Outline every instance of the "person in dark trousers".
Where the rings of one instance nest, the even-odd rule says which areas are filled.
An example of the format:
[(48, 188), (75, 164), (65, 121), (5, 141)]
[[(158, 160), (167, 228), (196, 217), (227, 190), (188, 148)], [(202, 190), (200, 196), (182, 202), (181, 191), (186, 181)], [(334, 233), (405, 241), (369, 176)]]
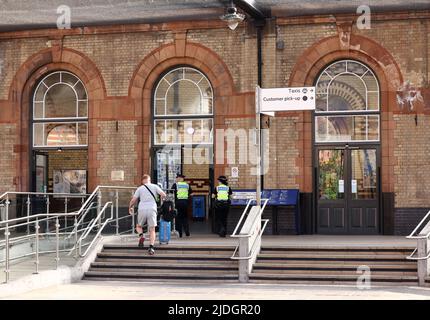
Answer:
[(190, 236), (189, 226), (187, 213), (188, 209), (189, 199), (192, 193), (192, 189), (188, 183), (184, 181), (185, 176), (181, 174), (177, 174), (176, 183), (171, 187), (174, 191), (175, 197), (175, 206), (177, 210), (176, 225), (176, 229), (178, 232), (181, 239), (184, 231), (187, 237)]
[(226, 237), (227, 229), (227, 222), (231, 201), (232, 189), (228, 185), (228, 179), (224, 176), (219, 176), (218, 179), (219, 185), (214, 189), (214, 193), (212, 196), (215, 200), (215, 215), (217, 230), (220, 237)]

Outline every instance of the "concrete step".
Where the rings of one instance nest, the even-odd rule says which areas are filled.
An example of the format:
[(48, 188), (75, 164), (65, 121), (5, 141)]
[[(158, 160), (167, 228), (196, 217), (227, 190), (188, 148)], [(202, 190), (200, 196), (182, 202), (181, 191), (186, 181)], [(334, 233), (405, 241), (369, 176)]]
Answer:
[(189, 265), (205, 267), (210, 266), (222, 264), (223, 266), (230, 267), (237, 267), (238, 265), (237, 261), (233, 260), (225, 261), (215, 261), (193, 260), (186, 260), (172, 261), (168, 261), (161, 259), (157, 259), (157, 255), (151, 257), (151, 259), (130, 259), (102, 258), (98, 257), (95, 261), (96, 262), (111, 264), (118, 265), (131, 263), (132, 264), (152, 265), (173, 266), (183, 266)]
[(207, 271), (214, 271), (219, 270), (233, 272), (238, 272), (238, 264), (228, 264), (220, 263), (222, 264), (185, 263), (169, 264), (152, 262), (118, 262), (120, 263), (101, 261), (96, 261), (91, 264), (91, 268), (103, 270), (102, 269), (108, 268), (107, 269), (115, 268), (123, 270), (123, 269), (152, 270), (164, 270), (167, 272), (176, 272), (184, 270), (194, 270), (198, 271), (202, 270)]
[(89, 279), (93, 280), (97, 279), (102, 280), (129, 280), (133, 281), (138, 280), (154, 280), (166, 282), (166, 281), (170, 282), (173, 280), (177, 281), (178, 280), (194, 281), (199, 280), (208, 280), (212, 281), (219, 282), (229, 281), (238, 282), (238, 276), (237, 274), (207, 273), (198, 274), (188, 273), (184, 273), (178, 274), (170, 273), (166, 274), (157, 272), (146, 272), (126, 271), (122, 272), (117, 270), (107, 271), (98, 271), (89, 271), (84, 274), (84, 279)]
[[(186, 253), (199, 253), (222, 254), (226, 253), (232, 254), (235, 248), (236, 247), (230, 246), (214, 246), (194, 245), (196, 244), (190, 245), (175, 245), (171, 244), (167, 245), (159, 245), (155, 245), (156, 250), (164, 252), (173, 251), (171, 252)], [(107, 251), (122, 250), (120, 251), (129, 250), (133, 251), (142, 249), (137, 247), (137, 240), (136, 245), (126, 244), (113, 244), (105, 245), (103, 249)], [(149, 242), (145, 241), (145, 247), (148, 248), (148, 243)]]
[(317, 253), (327, 252), (334, 253), (332, 252), (360, 253), (366, 253), (370, 252), (377, 253), (404, 253), (409, 254), (415, 249), (410, 247), (377, 247), (367, 246), (359, 247), (355, 246), (351, 247), (345, 246), (340, 247), (338, 246), (329, 246), (321, 247), (317, 246), (315, 247), (311, 247), (283, 246), (274, 246), (268, 247), (262, 245), (261, 252), (298, 252), (319, 252)]
[(291, 251), (287, 250), (281, 251), (261, 250), (259, 254), (272, 255), (286, 255), (319, 256), (382, 256), (380, 257), (387, 256), (395, 256), (401, 258), (406, 258), (411, 252), (404, 253), (402, 252), (385, 252), (363, 251), (322, 251), (305, 251), (293, 250)]
[(164, 253), (156, 251), (155, 255), (152, 256), (148, 254), (146, 250), (141, 250), (141, 252), (138, 251), (134, 252), (106, 252), (102, 251), (96, 256), (99, 258), (111, 258), (122, 259), (120, 258), (129, 259), (151, 259), (175, 261), (191, 260), (196, 261), (231, 261), (230, 256), (222, 255), (209, 255), (183, 254), (179, 255), (175, 254)]
[[(356, 271), (361, 264), (357, 265), (347, 265), (338, 263), (326, 264), (308, 264), (292, 263), (282, 264), (260, 263), (255, 263), (253, 270), (263, 272), (267, 270), (271, 270), (280, 272), (284, 271), (293, 270), (304, 270), (327, 271), (337, 271), (335, 270), (344, 271)], [(412, 272), (417, 273), (417, 268), (415, 264), (415, 266), (386, 264), (387, 265), (379, 264), (375, 264), (371, 265), (366, 265), (370, 268), (371, 272)]]
[(149, 274), (157, 273), (171, 275), (178, 275), (183, 276), (191, 274), (196, 275), (210, 275), (214, 274), (233, 275), (238, 275), (238, 271), (236, 267), (236, 269), (223, 268), (222, 267), (207, 269), (189, 268), (185, 269), (179, 268), (156, 268), (140, 267), (136, 268), (135, 266), (129, 267), (124, 266), (120, 267), (114, 266), (107, 267), (107, 266), (102, 267), (98, 266), (91, 266), (88, 271), (95, 272), (117, 272), (124, 273), (124, 272), (140, 274), (144, 274), (151, 273)]
[[(234, 250), (224, 251), (216, 251), (204, 250), (206, 251), (198, 250), (182, 250), (168, 249), (157, 247), (154, 248), (157, 254), (185, 255), (212, 255), (229, 257), (233, 254)], [(136, 245), (136, 248), (130, 248), (118, 250), (114, 249), (104, 249), (100, 252), (107, 253), (113, 253), (111, 254), (120, 253), (139, 254), (146, 253), (149, 247), (139, 248)]]
[(365, 254), (367, 255), (359, 254), (360, 255), (352, 254), (337, 254), (321, 253), (317, 254), (311, 253), (265, 253), (263, 252), (258, 255), (258, 260), (269, 260), (273, 261), (280, 260), (292, 260), (315, 261), (388, 261), (405, 262), (407, 261), (405, 257), (401, 255), (392, 255), (386, 254), (382, 255), (378, 254)]
[[(253, 269), (253, 274), (263, 275), (267, 274), (288, 275), (296, 275), (300, 274), (305, 275), (329, 275), (333, 276), (344, 275), (349, 275), (357, 277), (363, 272), (359, 271), (358, 273), (356, 269), (352, 270), (330, 269), (332, 270), (314, 269), (295, 269), (273, 270), (265, 270)], [(380, 275), (397, 277), (400, 276), (416, 276), (418, 272), (414, 271), (384, 270), (371, 270), (371, 276), (380, 276)]]
[[(322, 284), (320, 283), (329, 284), (356, 284), (359, 275), (348, 275), (338, 274), (334, 275), (320, 274), (258, 274), (253, 272), (249, 275), (250, 283), (303, 283)], [(372, 275), (371, 280), (371, 284), (407, 284), (416, 285), (418, 281), (417, 276)]]

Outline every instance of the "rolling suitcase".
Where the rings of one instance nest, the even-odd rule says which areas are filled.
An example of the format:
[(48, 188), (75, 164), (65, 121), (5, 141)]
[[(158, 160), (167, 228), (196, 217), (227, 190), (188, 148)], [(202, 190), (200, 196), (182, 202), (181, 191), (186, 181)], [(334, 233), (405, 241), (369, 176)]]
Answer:
[(165, 220), (161, 219), (159, 225), (159, 242), (160, 244), (165, 243), (169, 243), (171, 236), (171, 222), (163, 221)]

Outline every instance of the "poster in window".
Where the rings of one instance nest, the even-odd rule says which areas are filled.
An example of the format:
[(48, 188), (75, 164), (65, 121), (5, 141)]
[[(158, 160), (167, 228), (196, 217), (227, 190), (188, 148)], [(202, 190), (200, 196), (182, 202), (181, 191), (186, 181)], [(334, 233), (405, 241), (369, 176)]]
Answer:
[(36, 169), (36, 191), (39, 192), (46, 192), (45, 173), (45, 167), (41, 166), (37, 166)]
[(53, 170), (53, 180), (54, 193), (77, 193), (86, 194), (86, 170)]

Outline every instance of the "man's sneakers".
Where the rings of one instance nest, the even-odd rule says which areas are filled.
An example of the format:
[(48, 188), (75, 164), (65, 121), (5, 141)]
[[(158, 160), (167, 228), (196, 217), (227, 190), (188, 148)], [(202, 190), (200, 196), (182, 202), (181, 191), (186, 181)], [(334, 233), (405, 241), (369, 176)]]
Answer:
[(149, 255), (154, 255), (155, 254), (155, 250), (153, 245), (150, 245), (149, 249), (148, 250)]
[(145, 239), (143, 235), (142, 236), (141, 235), (139, 239), (138, 246), (139, 248), (143, 248), (144, 246), (144, 239)]

